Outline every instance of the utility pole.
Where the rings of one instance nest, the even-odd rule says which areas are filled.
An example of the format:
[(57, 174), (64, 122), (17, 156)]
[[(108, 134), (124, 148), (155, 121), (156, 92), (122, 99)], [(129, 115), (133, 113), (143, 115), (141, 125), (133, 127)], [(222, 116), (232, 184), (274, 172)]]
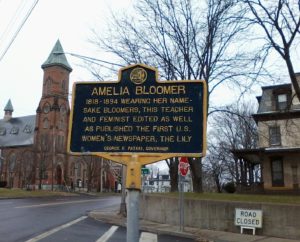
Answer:
[(127, 216), (126, 203), (126, 190), (125, 186), (126, 180), (126, 166), (124, 165), (122, 165), (121, 171), (122, 175), (122, 179), (121, 181), (122, 185), (121, 192), (121, 199), (120, 210), (120, 214), (124, 216), (125, 217)]

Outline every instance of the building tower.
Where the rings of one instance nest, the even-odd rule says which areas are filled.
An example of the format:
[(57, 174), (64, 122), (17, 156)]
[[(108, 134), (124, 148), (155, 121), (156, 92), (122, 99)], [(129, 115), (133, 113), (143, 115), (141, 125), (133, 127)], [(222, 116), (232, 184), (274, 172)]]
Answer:
[(68, 131), (68, 123), (70, 110), (68, 97), (69, 89), (69, 76), (72, 70), (65, 56), (63, 49), (59, 40), (58, 39), (48, 58), (41, 66), (44, 72), (43, 79), (42, 95), (36, 113), (36, 122), (35, 131), (34, 148), (36, 151), (36, 180), (37, 178), (36, 184), (39, 184), (39, 188), (52, 189), (65, 183), (64, 174), (68, 168), (68, 156), (66, 152)]

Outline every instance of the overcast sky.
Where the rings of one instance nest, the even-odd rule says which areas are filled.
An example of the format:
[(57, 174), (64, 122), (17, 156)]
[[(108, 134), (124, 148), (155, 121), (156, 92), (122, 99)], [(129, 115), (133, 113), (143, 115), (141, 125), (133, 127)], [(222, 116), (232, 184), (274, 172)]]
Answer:
[[(41, 1), (33, 0), (0, 0), (0, 81), (1, 85), (0, 92), (0, 108), (4, 115), (4, 107), (10, 98), (14, 109), (13, 117), (17, 117), (35, 114), (35, 112), (41, 97), (43, 73), (41, 66), (48, 56), (57, 40), (59, 39), (66, 53), (73, 53), (92, 57), (97, 56), (97, 58), (110, 61), (105, 55), (99, 55), (88, 41), (91, 36), (91, 28), (96, 27), (98, 31), (105, 27), (105, 24), (110, 15), (110, 9), (117, 11), (129, 10), (134, 0), (45, 0)], [(79, 66), (81, 60), (70, 55), (66, 54), (68, 60), (73, 69), (70, 78), (70, 91), (73, 81), (91, 81), (91, 75), (83, 68)], [(223, 101), (232, 98), (227, 92), (231, 90), (219, 90), (218, 97)], [(22, 23), (28, 14), (31, 8), (34, 8), (18, 34), (16, 34)], [(4, 56), (4, 53), (15, 35), (15, 39)]]
[[(105, 21), (109, 16), (110, 8), (121, 11), (131, 5), (132, 0), (45, 0), (41, 1), (33, 0), (0, 0), (0, 81), (1, 85), (0, 92), (0, 109), (3, 110), (8, 100), (11, 99), (14, 109), (13, 117), (16, 117), (34, 114), (41, 97), (43, 74), (41, 66), (48, 56), (58, 38), (63, 46), (65, 52), (80, 54), (80, 55), (93, 56), (94, 50), (87, 40), (91, 35), (90, 29), (95, 26), (101, 31), (101, 26), (105, 26)], [(78, 65), (80, 60), (67, 54), (66, 56), (73, 69), (70, 78), (70, 86), (75, 81), (90, 80), (90, 74)], [(26, 17), (30, 10), (35, 5), (27, 20), (4, 56), (3, 55), (18, 29)]]

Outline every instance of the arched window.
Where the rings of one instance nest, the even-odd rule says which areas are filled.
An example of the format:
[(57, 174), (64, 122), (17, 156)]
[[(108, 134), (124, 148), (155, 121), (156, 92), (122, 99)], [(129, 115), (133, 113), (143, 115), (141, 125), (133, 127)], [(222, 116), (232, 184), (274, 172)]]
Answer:
[(44, 129), (48, 129), (49, 127), (49, 122), (48, 118), (45, 118), (43, 121), (43, 127)]
[(11, 156), (9, 158), (9, 172), (13, 172), (14, 169), (16, 164), (16, 154), (11, 154)]
[(66, 89), (65, 91), (66, 87), (66, 81), (64, 79), (61, 84), (62, 89), (65, 93)]
[(42, 112), (46, 114), (50, 112), (51, 107), (49, 103), (47, 101), (44, 105), (42, 110), (44, 111)]
[(63, 118), (62, 117), (59, 121), (59, 128), (60, 130), (64, 130), (65, 128), (65, 123)]
[(50, 93), (52, 84), (52, 79), (49, 77), (48, 77), (45, 83), (46, 87), (46, 91), (45, 89), (46, 92), (46, 96), (47, 95)]
[(75, 164), (73, 163), (71, 163), (70, 168), (70, 176), (74, 176), (75, 168)]
[(64, 117), (66, 113), (67, 110), (65, 105), (63, 103), (60, 107), (60, 112), (62, 117)]
[(81, 176), (81, 163), (78, 162), (76, 166), (77, 168), (77, 175), (76, 173), (77, 177), (79, 177)]

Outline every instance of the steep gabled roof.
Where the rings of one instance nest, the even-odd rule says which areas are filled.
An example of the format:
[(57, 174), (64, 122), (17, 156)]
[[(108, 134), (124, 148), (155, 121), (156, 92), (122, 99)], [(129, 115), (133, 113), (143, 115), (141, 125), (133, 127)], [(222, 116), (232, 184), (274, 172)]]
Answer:
[(11, 119), (7, 121), (3, 119), (0, 119), (0, 147), (11, 147), (24, 146), (33, 145), (34, 140), (34, 136), (35, 120), (36, 116), (34, 115), (30, 115), (28, 116), (21, 117), (15, 118), (11, 118)]
[(71, 66), (70, 66), (64, 53), (64, 51), (59, 40), (58, 39), (50, 54), (48, 58), (43, 64), (41, 67), (44, 69), (51, 66), (55, 66), (57, 65), (65, 68), (71, 72), (72, 70)]

